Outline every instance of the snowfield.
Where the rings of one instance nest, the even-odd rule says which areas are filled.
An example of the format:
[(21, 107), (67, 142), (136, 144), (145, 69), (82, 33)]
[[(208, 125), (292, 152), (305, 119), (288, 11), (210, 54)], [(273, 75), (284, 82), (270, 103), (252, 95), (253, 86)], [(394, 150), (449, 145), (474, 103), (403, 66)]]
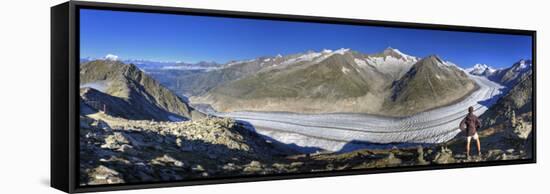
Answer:
[(383, 144), (392, 143), (417, 143), (424, 144), (445, 142), (455, 137), (460, 131), (458, 127), (461, 120), (466, 114), (468, 106), (474, 106), (476, 115), (480, 115), (496, 102), (501, 95), (504, 87), (483, 77), (471, 75), (471, 79), (475, 80), (480, 88), (458, 103), (424, 112), (409, 117), (399, 118), (382, 117), (364, 114), (337, 113), (321, 114), (278, 113), (268, 112), (234, 112), (228, 113), (210, 112), (214, 115), (233, 118), (242, 122), (246, 122), (252, 125), (258, 133), (272, 138), (283, 143), (296, 145), (302, 147), (312, 147), (330, 151), (344, 151), (358, 148), (361, 144), (355, 145), (352, 141)]
[(105, 91), (108, 87), (110, 84), (110, 82), (108, 81), (94, 81), (96, 82), (91, 82), (80, 85), (80, 88), (85, 88), (87, 87), (92, 88), (101, 92), (105, 92)]

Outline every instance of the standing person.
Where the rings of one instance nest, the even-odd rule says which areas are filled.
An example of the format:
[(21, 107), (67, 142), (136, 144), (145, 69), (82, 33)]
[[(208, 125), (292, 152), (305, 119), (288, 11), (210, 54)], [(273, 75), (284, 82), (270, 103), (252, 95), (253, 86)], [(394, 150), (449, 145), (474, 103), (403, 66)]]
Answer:
[(466, 130), (467, 135), (466, 150), (467, 157), (470, 158), (470, 144), (472, 137), (475, 141), (476, 139), (478, 155), (481, 156), (481, 149), (479, 137), (477, 131), (481, 126), (481, 124), (478, 117), (473, 113), (474, 109), (470, 106), (468, 109), (468, 113), (465, 118), (461, 121), (459, 128), (463, 131)]

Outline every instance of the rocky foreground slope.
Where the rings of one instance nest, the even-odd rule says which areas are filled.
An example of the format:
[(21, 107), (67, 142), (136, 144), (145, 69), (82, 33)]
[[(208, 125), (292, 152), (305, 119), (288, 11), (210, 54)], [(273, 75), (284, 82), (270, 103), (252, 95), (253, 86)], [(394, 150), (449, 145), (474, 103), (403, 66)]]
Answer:
[(429, 147), (409, 147), (389, 149), (365, 149), (344, 153), (331, 153), (299, 154), (285, 145), (257, 134), (231, 119), (223, 118), (205, 118), (191, 121), (174, 122), (134, 121), (109, 116), (102, 113), (95, 113), (80, 117), (80, 185), (91, 185), (184, 180), (221, 177), (291, 173), (301, 173), (358, 169), (366, 169), (403, 166), (428, 165), (531, 158), (530, 152), (525, 150), (527, 144), (525, 140), (510, 141), (500, 136), (500, 132), (488, 129), (480, 133), (485, 151), (482, 157), (466, 158), (461, 150), (464, 142), (460, 139), (444, 144), (435, 144)]
[(248, 164), (254, 161), (277, 161), (278, 156), (295, 152), (267, 141), (255, 133), (237, 125), (232, 119), (208, 118), (182, 122), (163, 122), (130, 120), (113, 117), (99, 112), (80, 117), (80, 183), (86, 185), (152, 181), (162, 181), (217, 176), (244, 174), (249, 173), (250, 169), (245, 169)]
[[(518, 83), (493, 106), (480, 117), (482, 121), (482, 129), (478, 130), (480, 138), (483, 156), (485, 158), (496, 160), (525, 159), (529, 159), (533, 157), (533, 119), (534, 115), (533, 108), (533, 79), (530, 71), (518, 79)], [(465, 138), (459, 136), (446, 144), (456, 153), (464, 152)]]

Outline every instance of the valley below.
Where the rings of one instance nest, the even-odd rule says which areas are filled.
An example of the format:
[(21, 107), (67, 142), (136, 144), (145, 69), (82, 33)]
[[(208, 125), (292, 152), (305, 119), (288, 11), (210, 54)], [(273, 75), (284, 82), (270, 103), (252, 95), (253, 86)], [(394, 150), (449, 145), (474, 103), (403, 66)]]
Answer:
[[(366, 114), (344, 113), (311, 114), (276, 112), (217, 112), (211, 108), (203, 111), (216, 116), (232, 118), (243, 123), (249, 123), (251, 128), (261, 134), (287, 144), (294, 144), (300, 147), (304, 147), (303, 151), (327, 150), (333, 152), (347, 152), (362, 148), (383, 147), (392, 148), (394, 144), (407, 143), (402, 146), (409, 146), (413, 144), (433, 144), (445, 142), (455, 137), (460, 131), (458, 127), (461, 120), (466, 113), (466, 109), (470, 106), (474, 107), (476, 115), (481, 115), (503, 95), (504, 86), (479, 76), (471, 75), (471, 79), (476, 81), (479, 88), (470, 95), (456, 103), (406, 117), (386, 117)], [(386, 146), (380, 144), (391, 144)]]

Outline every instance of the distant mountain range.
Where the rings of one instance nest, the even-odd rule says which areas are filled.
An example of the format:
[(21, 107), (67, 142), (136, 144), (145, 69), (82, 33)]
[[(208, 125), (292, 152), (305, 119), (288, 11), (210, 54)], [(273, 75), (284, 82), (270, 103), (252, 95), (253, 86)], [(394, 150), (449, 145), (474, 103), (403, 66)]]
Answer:
[(423, 59), (407, 55), (394, 48), (388, 48), (381, 52), (374, 54), (363, 54), (349, 49), (325, 50), (318, 52), (311, 51), (287, 56), (264, 57), (246, 61), (234, 62), (226, 65), (222, 68), (206, 72), (182, 76), (177, 79), (187, 84), (174, 90), (192, 97), (192, 102), (210, 104), (218, 111), (281, 111), (314, 113), (321, 112), (357, 112), (397, 116), (405, 116), (447, 104), (462, 98), (476, 89), (476, 85), (459, 67), (436, 56), (430, 56)]
[[(233, 61), (222, 65), (214, 62), (184, 63), (170, 63), (135, 60), (106, 59), (102, 60), (82, 60), (81, 71), (96, 72), (91, 75), (81, 76), (84, 86), (101, 86), (83, 91), (82, 97), (97, 96), (97, 92), (128, 99), (128, 94), (120, 96), (120, 91), (139, 91), (140, 87), (133, 88), (130, 83), (106, 92), (101, 84), (107, 80), (119, 80), (123, 77), (129, 79), (121, 69), (128, 68), (148, 80), (158, 80), (153, 87), (166, 92), (164, 87), (169, 88), (172, 92), (152, 96), (155, 100), (151, 101), (150, 91), (141, 92), (145, 104), (149, 104), (156, 109), (188, 118), (192, 109), (186, 104), (188, 96), (194, 104), (208, 104), (218, 111), (278, 111), (311, 113), (334, 112), (352, 112), (376, 114), (388, 116), (406, 116), (456, 102), (476, 90), (477, 85), (467, 74), (484, 76), (494, 81), (512, 87), (527, 72), (531, 72), (531, 60), (522, 60), (505, 69), (494, 69), (488, 65), (478, 64), (465, 70), (452, 63), (434, 55), (423, 58), (407, 55), (395, 48), (388, 48), (378, 53), (366, 54), (347, 49), (311, 51), (283, 56), (259, 57), (251, 60)], [(153, 118), (159, 120), (168, 120), (167, 114), (161, 114), (163, 118)], [(120, 82), (141, 82), (131, 79)], [(159, 99), (166, 96), (169, 99)]]
[(487, 76), (490, 75), (494, 74), (497, 70), (494, 68), (486, 64), (475, 64), (473, 67), (466, 69), (466, 71), (473, 75)]
[[(385, 80), (400, 76), (419, 59), (403, 54), (396, 49), (388, 48), (384, 52), (370, 56), (371, 55), (364, 55), (348, 49), (330, 50), (324, 50), (320, 52), (310, 51), (286, 56), (262, 57), (250, 60), (242, 61), (234, 61), (224, 65), (220, 68), (212, 71), (195, 74), (178, 76), (177, 81), (187, 84), (177, 84), (181, 87), (176, 87), (176, 91), (180, 92), (184, 95), (189, 96), (199, 96), (222, 84), (234, 81), (257, 73), (262, 74), (271, 71), (282, 71), (286, 69), (291, 69), (298, 66), (319, 63), (325, 64), (330, 63), (338, 63), (341, 65), (345, 63), (353, 64), (362, 68), (366, 75), (362, 78), (367, 80), (372, 84), (377, 84), (381, 83)], [(350, 73), (348, 67), (340, 67), (339, 71), (346, 74)], [(339, 57), (338, 55), (347, 56), (343, 58)]]
[(502, 84), (511, 87), (518, 83), (521, 78), (526, 74), (531, 74), (532, 70), (532, 61), (523, 59), (515, 63), (511, 66), (507, 68), (496, 69), (487, 65), (477, 64), (473, 67), (466, 70), (473, 75), (485, 76), (491, 80)]
[(202, 62), (194, 63), (184, 63), (182, 62), (176, 63), (172, 65), (168, 65), (161, 67), (161, 69), (166, 70), (211, 70), (220, 68), (222, 65), (215, 62), (211, 62), (201, 61)]
[(220, 67), (224, 64), (220, 64), (213, 61), (202, 61), (195, 63), (191, 63), (176, 61), (159, 61), (140, 59), (119, 59), (118, 56), (112, 55), (110, 54), (102, 58), (94, 58), (88, 57), (80, 59), (80, 63), (83, 64), (91, 61), (100, 60), (105, 60), (118, 61), (122, 62), (126, 64), (132, 64), (136, 66), (140, 69), (145, 71), (154, 70), (204, 70), (215, 69)]

